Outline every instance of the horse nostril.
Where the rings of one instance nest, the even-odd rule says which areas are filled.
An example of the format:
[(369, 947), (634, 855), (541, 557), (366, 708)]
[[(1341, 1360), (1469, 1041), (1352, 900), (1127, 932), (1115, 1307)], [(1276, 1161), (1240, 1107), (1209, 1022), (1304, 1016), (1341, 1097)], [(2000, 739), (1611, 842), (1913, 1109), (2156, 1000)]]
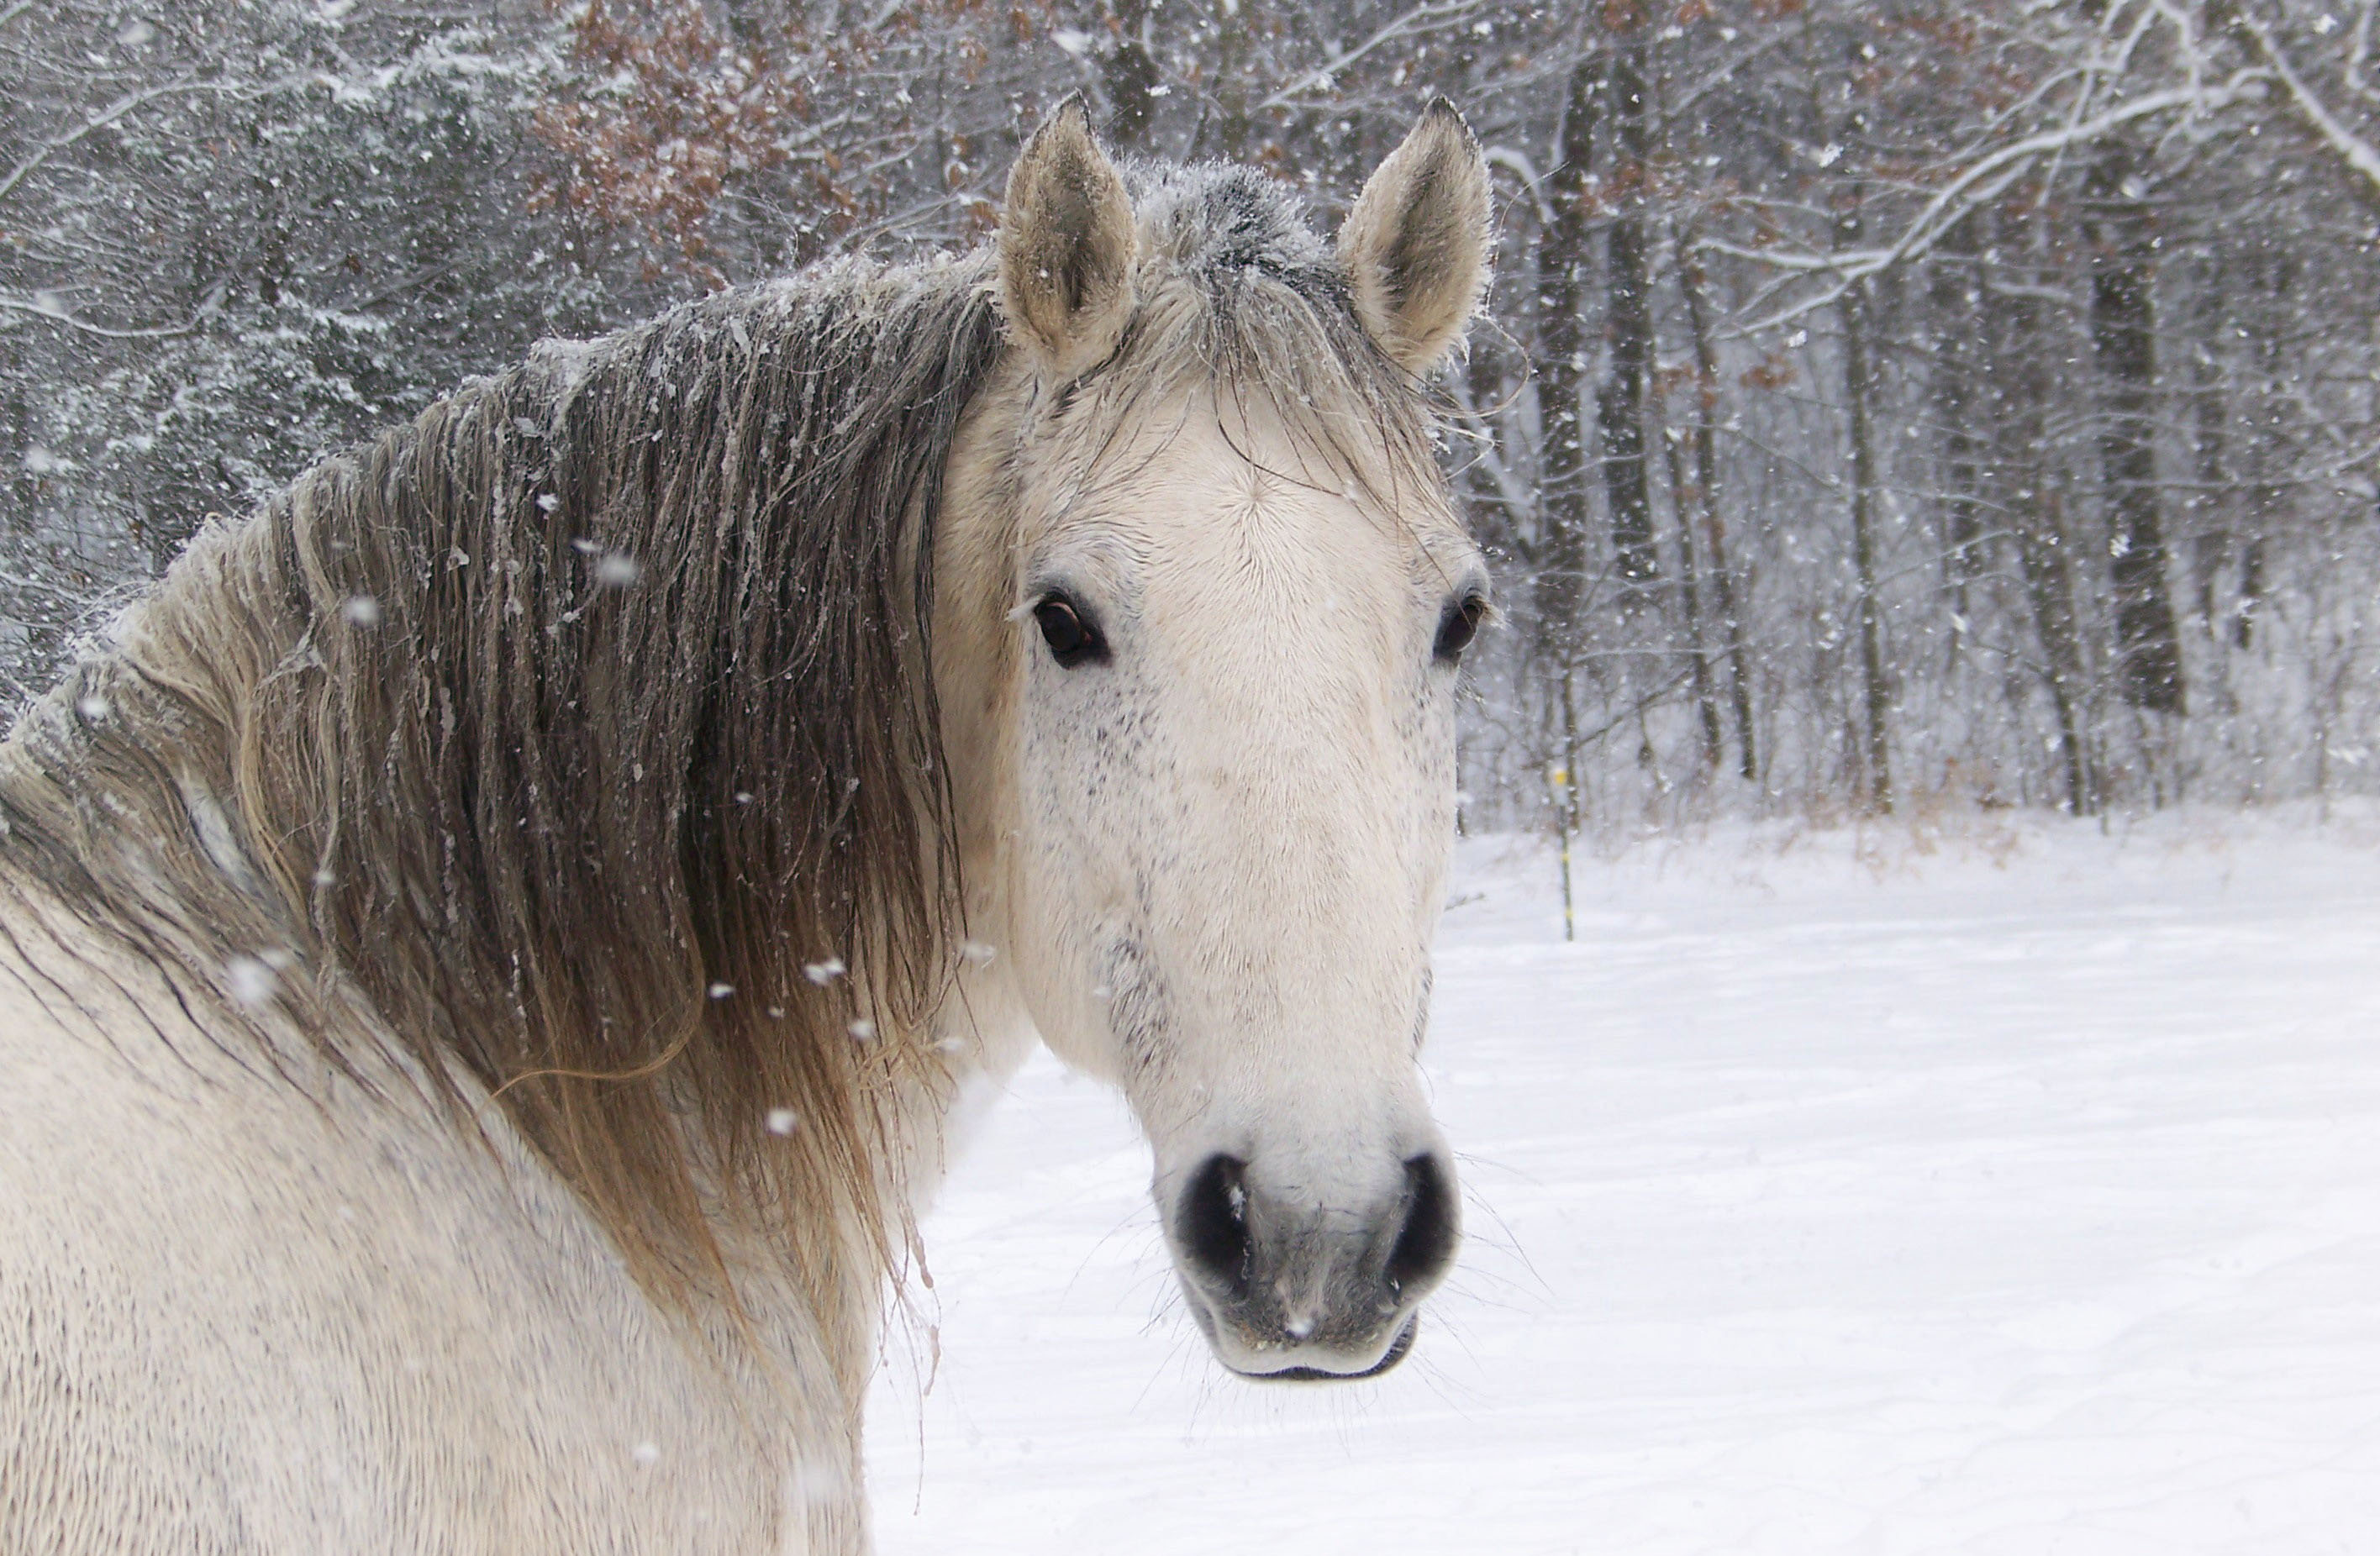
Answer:
[(1399, 1296), (1415, 1295), (1432, 1285), (1446, 1273), (1458, 1242), (1456, 1209), (1449, 1176), (1432, 1153), (1410, 1158), (1405, 1164), (1404, 1222), (1390, 1252), (1383, 1273)]
[(1200, 1167), (1182, 1194), (1178, 1211), (1176, 1235), (1187, 1261), (1237, 1297), (1248, 1290), (1252, 1245), (1246, 1217), (1245, 1162), (1226, 1154), (1216, 1154)]

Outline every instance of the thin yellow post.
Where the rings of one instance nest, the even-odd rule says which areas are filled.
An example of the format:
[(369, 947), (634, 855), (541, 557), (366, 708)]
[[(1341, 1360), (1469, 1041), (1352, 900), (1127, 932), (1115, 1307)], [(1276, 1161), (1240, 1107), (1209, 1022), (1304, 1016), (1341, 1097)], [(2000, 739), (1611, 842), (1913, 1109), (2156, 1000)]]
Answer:
[(1562, 766), (1550, 766), (1548, 771), (1549, 788), (1553, 790), (1557, 806), (1564, 942), (1574, 941), (1574, 919), (1572, 872), (1572, 841), (1575, 820), (1575, 799), (1570, 768)]

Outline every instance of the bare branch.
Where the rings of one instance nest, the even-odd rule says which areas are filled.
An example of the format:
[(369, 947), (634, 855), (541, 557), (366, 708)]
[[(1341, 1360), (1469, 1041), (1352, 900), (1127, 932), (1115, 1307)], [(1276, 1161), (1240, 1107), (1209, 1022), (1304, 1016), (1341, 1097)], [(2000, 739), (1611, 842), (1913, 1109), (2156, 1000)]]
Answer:
[(2366, 186), (2366, 199), (2380, 201), (2380, 147), (2362, 137), (2335, 115), (2292, 66), (2265, 27), (2243, 8), (2232, 18), (2240, 30), (2252, 42), (2268, 65), (2272, 77), (2279, 81), (2297, 113)]
[(1330, 61), (1289, 83), (1258, 104), (1259, 112), (1287, 106), (1302, 93), (1330, 81), (1342, 71), (1389, 42), (1415, 33), (1441, 29), (1478, 9), (1479, 0), (1427, 0), (1381, 27), (1362, 43), (1342, 51)]
[[(1880, 247), (1828, 252), (1752, 248), (1706, 235), (1697, 246), (1779, 269), (1828, 275), (1844, 285), (1924, 254), (1959, 220), (2002, 189), (2034, 160), (2095, 140), (2126, 124), (2178, 111), (2210, 114), (2254, 97), (2253, 87), (2266, 78), (2265, 71), (2240, 71), (2220, 88), (2180, 88), (2150, 93), (2088, 117), (2023, 138), (1975, 160), (1937, 190), (1893, 242)], [(1783, 321), (1790, 314), (1765, 321), (1768, 327)], [(2380, 163), (2375, 163), (2374, 184), (2380, 187)]]
[(175, 338), (197, 333), (201, 326), (200, 320), (176, 326), (142, 328), (126, 330), (99, 325), (75, 316), (57, 305), (38, 299), (29, 300), (0, 294), (0, 310), (49, 320), (93, 336), (119, 340)]
[(2349, 52), (2343, 69), (2343, 82), (2350, 92), (2367, 102), (2380, 103), (2380, 93), (2376, 93), (2364, 74), (2370, 56), (2371, 30), (2375, 7), (2374, 0), (2363, 0), (2351, 35)]
[(42, 143), (0, 180), (0, 199), (5, 199), (22, 180), (57, 151), (67, 149), (95, 131), (109, 127), (137, 108), (162, 98), (188, 92), (224, 91), (238, 90), (226, 83), (193, 81), (186, 78), (126, 95), (72, 130)]

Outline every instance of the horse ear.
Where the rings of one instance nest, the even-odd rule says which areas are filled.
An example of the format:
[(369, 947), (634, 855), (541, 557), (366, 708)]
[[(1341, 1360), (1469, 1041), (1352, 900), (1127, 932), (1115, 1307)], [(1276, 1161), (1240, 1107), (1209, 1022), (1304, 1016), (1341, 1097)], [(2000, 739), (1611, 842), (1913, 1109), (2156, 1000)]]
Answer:
[(1358, 318), (1390, 358), (1416, 375), (1430, 369), (1460, 338), (1476, 307), (1485, 279), (1488, 241), (1489, 178), (1481, 148), (1461, 114), (1443, 97), (1431, 102), (1402, 144), (1373, 173), (1339, 233), (1338, 248)]
[(1009, 176), (999, 235), (1001, 302), (1011, 333), (1036, 352), (1054, 377), (1071, 378), (1103, 361), (1114, 349), (1134, 305), (1132, 269), (1135, 245), (1134, 211), (1120, 175), (1095, 140), (1080, 93), (1070, 96), (1027, 141)]

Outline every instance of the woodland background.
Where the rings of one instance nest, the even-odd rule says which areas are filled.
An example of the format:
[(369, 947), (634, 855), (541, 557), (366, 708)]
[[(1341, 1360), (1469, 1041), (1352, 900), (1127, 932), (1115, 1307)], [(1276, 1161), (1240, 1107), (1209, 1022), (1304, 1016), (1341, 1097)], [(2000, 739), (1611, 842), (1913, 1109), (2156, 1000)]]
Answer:
[(1082, 90), (1122, 151), (1250, 160), (1305, 189), (1330, 222), (1432, 93), (1454, 98), (1487, 144), (1498, 189), (1498, 270), (1489, 319), (1447, 379), (1450, 468), (1497, 565), (1502, 620), (1472, 661), (1463, 751), (1467, 826), (1630, 829), (1734, 814), (1814, 817), (1983, 805), (2130, 813), (2186, 801), (2235, 804), (2380, 791), (2380, 117), (2373, 0), (1621, 0), (1528, 8), (1482, 0), (922, 0), (909, 4), (492, 0), (0, 0), (0, 696), (18, 704), (212, 512), (238, 512), (307, 465), (551, 335), (597, 333), (681, 299), (833, 254), (980, 241), (1017, 142), (1063, 94)]

